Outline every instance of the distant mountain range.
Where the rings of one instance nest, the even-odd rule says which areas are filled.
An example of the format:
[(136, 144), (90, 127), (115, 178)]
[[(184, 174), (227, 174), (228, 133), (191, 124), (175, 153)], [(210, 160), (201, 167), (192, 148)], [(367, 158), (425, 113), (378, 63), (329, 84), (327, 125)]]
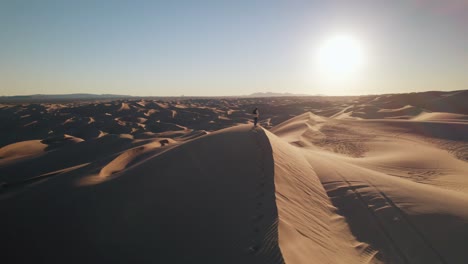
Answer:
[(302, 94), (284, 93), (264, 92), (256, 92), (258, 93), (253, 93), (249, 95), (243, 97), (280, 97), (297, 96), (313, 96), (309, 94)]

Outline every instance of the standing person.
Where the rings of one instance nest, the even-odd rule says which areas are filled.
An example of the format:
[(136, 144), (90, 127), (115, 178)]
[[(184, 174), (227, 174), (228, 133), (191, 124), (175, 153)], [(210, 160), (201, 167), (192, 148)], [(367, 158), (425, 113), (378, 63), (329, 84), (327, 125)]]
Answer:
[(259, 115), (259, 111), (258, 108), (255, 108), (253, 112), (254, 118), (254, 127), (256, 127), (258, 122)]

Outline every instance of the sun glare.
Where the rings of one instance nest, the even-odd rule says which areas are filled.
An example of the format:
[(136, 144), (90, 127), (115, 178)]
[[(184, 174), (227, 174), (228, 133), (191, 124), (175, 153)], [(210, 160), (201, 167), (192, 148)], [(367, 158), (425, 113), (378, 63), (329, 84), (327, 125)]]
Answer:
[(346, 77), (352, 77), (361, 67), (364, 61), (364, 57), (361, 45), (359, 41), (350, 35), (337, 35), (325, 41), (319, 49), (318, 52), (318, 63), (321, 72), (331, 78), (336, 78), (338, 79)]

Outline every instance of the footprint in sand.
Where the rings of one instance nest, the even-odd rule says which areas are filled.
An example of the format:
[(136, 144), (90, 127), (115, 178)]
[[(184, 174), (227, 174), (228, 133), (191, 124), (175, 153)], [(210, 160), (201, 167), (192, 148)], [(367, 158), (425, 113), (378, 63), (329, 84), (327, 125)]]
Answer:
[(257, 245), (253, 245), (252, 247), (251, 245), (248, 249), (248, 252), (252, 254), (256, 253), (259, 249), (259, 246)]
[(254, 221), (259, 221), (263, 219), (264, 215), (262, 214), (255, 216), (253, 218)]

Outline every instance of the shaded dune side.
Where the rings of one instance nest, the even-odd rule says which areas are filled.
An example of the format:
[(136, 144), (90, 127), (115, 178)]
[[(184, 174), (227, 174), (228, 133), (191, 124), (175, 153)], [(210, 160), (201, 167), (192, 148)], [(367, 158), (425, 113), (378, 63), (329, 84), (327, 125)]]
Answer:
[(11, 185), (23, 185), (22, 182), (54, 171), (58, 171), (72, 167), (94, 163), (105, 163), (113, 155), (146, 142), (134, 142), (131, 139), (116, 135), (106, 135), (106, 136), (88, 141), (85, 141), (74, 144), (69, 144), (57, 149), (49, 151), (43, 151), (36, 155), (23, 156), (16, 159), (0, 159), (0, 182), (5, 182)]
[(272, 146), (275, 163), (275, 175), (276, 197), (279, 219), (279, 243), (285, 262), (289, 264), (312, 263), (381, 263), (374, 257), (377, 252), (364, 243), (357, 241), (353, 236), (343, 218), (337, 214), (337, 210), (332, 204), (316, 173), (299, 149), (289, 144), (285, 141), (271, 133), (266, 132)]
[(270, 145), (262, 129), (250, 130), (251, 126), (239, 126), (217, 132), (180, 145), (112, 175), (108, 180), (93, 184), (79, 184), (91, 176), (71, 173), (49, 178), (21, 192), (0, 194), (0, 207), (2, 211), (0, 224), (3, 228), (0, 238), (3, 263), (234, 263), (284, 263), (277, 242), (277, 215), (273, 177), (273, 162)]

